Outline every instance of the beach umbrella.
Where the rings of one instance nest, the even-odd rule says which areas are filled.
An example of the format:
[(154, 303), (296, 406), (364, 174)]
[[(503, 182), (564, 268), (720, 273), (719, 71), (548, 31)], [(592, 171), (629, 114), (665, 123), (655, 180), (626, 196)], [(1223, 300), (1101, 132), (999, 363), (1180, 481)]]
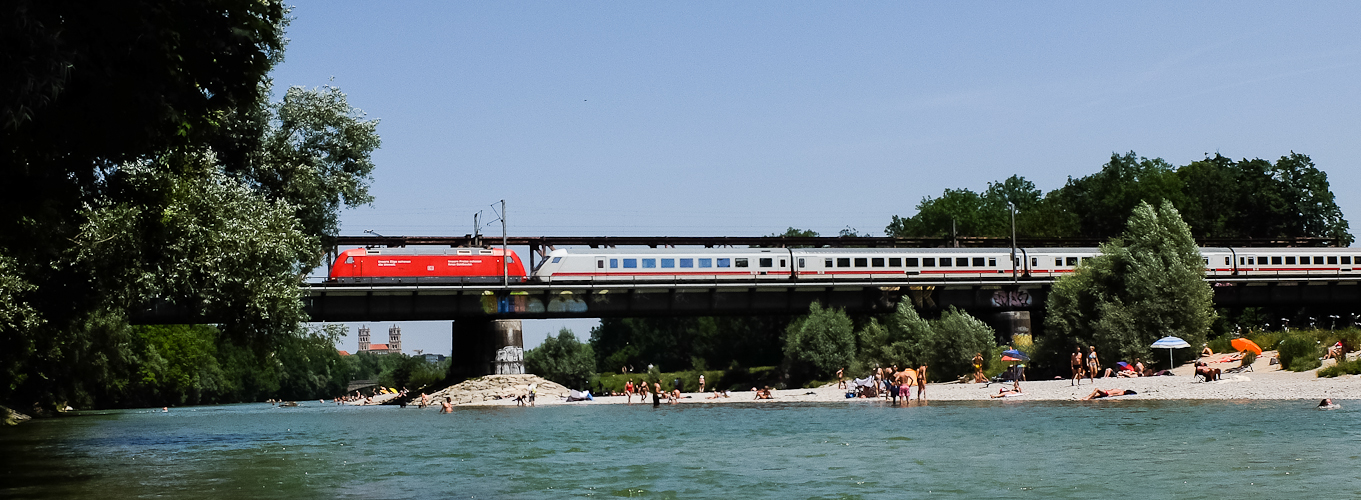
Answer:
[(1029, 357), (1022, 352), (1018, 350), (1014, 349), (1010, 349), (1002, 352), (1003, 356), (1008, 356), (1017, 359), (1021, 361), (1029, 361)]
[(1190, 347), (1189, 343), (1182, 339), (1174, 336), (1169, 336), (1162, 338), (1152, 344), (1151, 348), (1161, 348), (1168, 349), (1169, 355), (1169, 369), (1173, 367), (1172, 349)]
[(1254, 342), (1250, 340), (1242, 338), (1236, 338), (1231, 341), (1231, 344), (1236, 351), (1251, 351), (1260, 356), (1262, 353), (1262, 349)]

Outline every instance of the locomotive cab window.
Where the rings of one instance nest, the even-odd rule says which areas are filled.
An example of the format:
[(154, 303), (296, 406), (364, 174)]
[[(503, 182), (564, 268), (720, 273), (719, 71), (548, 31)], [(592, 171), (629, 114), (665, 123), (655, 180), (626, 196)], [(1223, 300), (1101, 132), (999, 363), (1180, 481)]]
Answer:
[(562, 257), (558, 256), (559, 257), (555, 257), (552, 259), (552, 263), (556, 264), (561, 262)]
[(354, 259), (353, 256), (348, 256), (345, 262), (347, 264), (352, 264), (354, 263)]
[(734, 261), (735, 267), (744, 268), (748, 267), (748, 258), (735, 258)]
[(773, 258), (759, 258), (759, 266), (765, 268), (773, 267)]
[(871, 267), (885, 267), (885, 258), (871, 258)]

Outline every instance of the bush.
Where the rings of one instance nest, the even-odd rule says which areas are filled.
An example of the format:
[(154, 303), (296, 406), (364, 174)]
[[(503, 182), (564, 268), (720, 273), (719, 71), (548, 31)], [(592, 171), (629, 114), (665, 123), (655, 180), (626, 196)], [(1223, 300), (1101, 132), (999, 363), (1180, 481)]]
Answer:
[(784, 353), (791, 377), (800, 381), (811, 379), (825, 379), (831, 377), (837, 369), (846, 367), (852, 362), (855, 351), (855, 339), (852, 321), (843, 311), (831, 308), (825, 309), (815, 301), (810, 307), (809, 314), (790, 324), (786, 331)]
[(1340, 361), (1335, 365), (1320, 369), (1317, 373), (1317, 377), (1335, 377), (1346, 374), (1361, 374), (1361, 358), (1350, 361)]
[(526, 352), (524, 358), (526, 371), (535, 374), (572, 389), (584, 389), (589, 387), (590, 380), (594, 377), (596, 364), (593, 350), (590, 345), (579, 342), (569, 328), (562, 328), (556, 338), (549, 336), (539, 347)]
[(1308, 334), (1292, 332), (1283, 338), (1277, 347), (1279, 360), (1283, 368), (1293, 371), (1306, 371), (1317, 367), (1321, 364), (1318, 358), (1322, 355), (1322, 350), (1320, 345), (1314, 337)]

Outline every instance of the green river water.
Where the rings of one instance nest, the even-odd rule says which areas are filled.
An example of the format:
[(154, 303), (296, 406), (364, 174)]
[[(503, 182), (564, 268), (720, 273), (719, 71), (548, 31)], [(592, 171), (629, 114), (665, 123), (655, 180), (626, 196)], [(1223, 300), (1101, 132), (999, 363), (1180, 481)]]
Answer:
[(1318, 411), (1314, 401), (1112, 401), (1082, 402), (935, 402), (903, 408), (862, 401), (832, 404), (600, 405), (459, 408), (450, 416), (427, 410), (311, 404), (291, 409), (258, 404), (81, 413), (0, 430), (0, 497), (11, 498), (498, 498), (625, 497), (680, 498), (1256, 498), (1358, 498), (1361, 489), (1361, 401), (1341, 401), (1341, 410)]

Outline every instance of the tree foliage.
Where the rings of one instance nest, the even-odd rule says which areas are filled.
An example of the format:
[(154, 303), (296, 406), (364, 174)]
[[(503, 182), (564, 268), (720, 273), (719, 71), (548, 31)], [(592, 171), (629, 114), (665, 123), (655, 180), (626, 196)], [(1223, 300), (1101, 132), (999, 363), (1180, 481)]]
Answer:
[[(128, 327), (128, 312), (164, 300), (186, 312), (222, 321), (213, 331), (231, 343), (216, 342), (226, 380), (246, 364), (235, 357), (253, 355), (268, 369), (270, 352), (303, 352), (287, 345), (315, 334), (304, 327), (297, 284), (323, 253), (323, 243), (335, 233), (339, 207), (367, 203), (377, 125), (349, 106), (339, 89), (288, 89), (280, 103), (269, 103), (268, 73), (282, 57), (287, 10), (279, 2), (138, 0), (104, 4), (20, 1), (7, 5), (0, 37), (0, 82), (0, 168), (10, 189), (0, 206), (10, 216), (0, 219), (0, 294), (10, 294), (0, 305), (0, 329), (1, 357), (8, 383), (0, 387), (0, 399), (21, 406), (68, 401), (97, 406), (126, 404), (129, 388), (140, 387), (133, 375), (157, 366), (169, 339), (196, 346), (187, 330), (147, 338), (144, 330)], [(276, 370), (250, 386), (267, 388), (276, 374), (278, 390), (300, 394), (328, 385), (325, 365), (309, 355), (288, 360), (306, 367), (307, 376)], [(173, 375), (146, 388), (152, 394), (178, 393), (192, 377)]]
[(536, 374), (569, 388), (585, 389), (595, 372), (596, 361), (594, 351), (590, 344), (579, 342), (570, 329), (562, 328), (556, 337), (550, 336), (538, 347), (527, 351), (524, 359), (527, 372)]
[(1216, 315), (1212, 305), (1213, 292), (1204, 280), (1204, 263), (1188, 227), (1170, 201), (1164, 201), (1159, 210), (1144, 202), (1136, 207), (1121, 238), (1103, 244), (1099, 255), (1082, 263), (1073, 274), (1057, 279), (1048, 299), (1044, 350), (1052, 364), (1061, 365), (1060, 358), (1077, 346), (1095, 345), (1103, 359), (1111, 363), (1118, 360), (1132, 361), (1135, 357), (1156, 362), (1149, 346), (1163, 336), (1178, 336), (1196, 346), (1203, 342)]
[(726, 367), (734, 363), (743, 366), (767, 366), (779, 364), (783, 357), (780, 341), (790, 318), (783, 316), (719, 317), (633, 318), (604, 318), (600, 325), (592, 329), (590, 342), (598, 356), (598, 370), (602, 372), (619, 372), (621, 368), (630, 366), (639, 371), (649, 364), (658, 365), (667, 370), (681, 370), (691, 366), (695, 358), (702, 359), (709, 367)]
[(1354, 240), (1330, 189), (1326, 173), (1316, 168), (1308, 156), (1292, 152), (1274, 162), (1258, 159), (1234, 161), (1219, 155), (1178, 167), (1159, 158), (1149, 159), (1131, 152), (1112, 155), (1099, 171), (1085, 177), (1069, 178), (1065, 185), (1044, 195), (1031, 183), (1018, 175), (990, 185), (982, 194), (965, 189), (947, 189), (940, 198), (926, 197), (917, 206), (917, 213), (910, 217), (895, 216), (885, 230), (888, 235), (906, 237), (950, 237), (952, 228), (958, 236), (1007, 236), (1011, 230), (1007, 203), (1017, 206), (1016, 225), (1019, 237), (1070, 237), (1107, 238), (1119, 236), (1134, 208), (1144, 201), (1158, 207), (1167, 200), (1183, 214), (1194, 238), (1242, 238), (1327, 237), (1348, 245)]
[(796, 380), (827, 379), (839, 369), (850, 365), (856, 353), (854, 326), (850, 318), (842, 310), (823, 307), (815, 301), (810, 307), (809, 314), (792, 322), (787, 328), (784, 339), (784, 352), (790, 376)]
[(972, 359), (976, 353), (984, 353), (985, 369), (992, 361), (992, 353), (996, 348), (995, 331), (980, 320), (953, 307), (947, 308), (939, 319), (932, 321), (921, 318), (908, 300), (901, 301), (894, 313), (887, 318), (883, 327), (872, 321), (862, 332), (861, 360), (866, 367), (881, 366), (917, 367), (923, 365), (929, 365), (928, 375), (933, 381), (948, 380), (970, 372)]

